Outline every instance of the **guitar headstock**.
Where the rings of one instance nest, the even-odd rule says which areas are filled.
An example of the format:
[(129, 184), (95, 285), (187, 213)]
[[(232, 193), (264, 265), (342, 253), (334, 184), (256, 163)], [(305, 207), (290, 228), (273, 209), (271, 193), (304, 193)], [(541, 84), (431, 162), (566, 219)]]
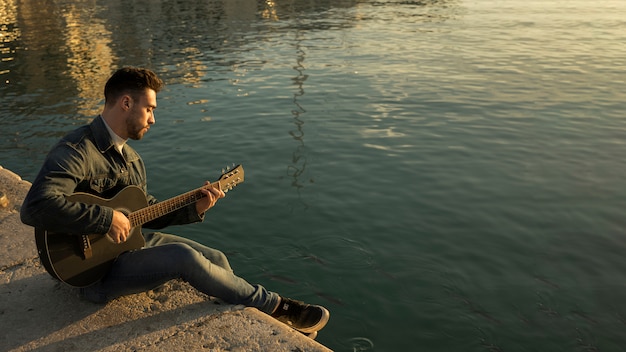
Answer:
[(232, 169), (228, 168), (226, 171), (222, 170), (222, 174), (216, 183), (219, 183), (220, 189), (225, 192), (227, 192), (236, 186), (244, 181), (244, 171), (242, 165), (236, 165)]

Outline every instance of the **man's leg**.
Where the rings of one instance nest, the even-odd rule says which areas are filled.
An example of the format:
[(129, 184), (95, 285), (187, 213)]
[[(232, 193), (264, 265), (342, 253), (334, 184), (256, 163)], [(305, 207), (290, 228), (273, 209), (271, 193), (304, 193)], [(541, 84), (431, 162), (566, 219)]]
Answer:
[[(147, 247), (143, 249), (124, 253), (118, 257), (108, 275), (101, 281), (83, 290), (85, 297), (91, 301), (103, 303), (120, 296), (147, 291), (155, 288), (172, 279), (183, 279), (200, 291), (208, 295), (220, 298), (229, 303), (255, 307), (297, 330), (307, 333), (316, 332), (325, 326), (329, 319), (329, 312), (323, 307), (283, 298), (273, 292), (267, 291), (262, 285), (252, 285), (234, 274), (225, 256), (222, 252), (174, 235), (159, 234), (155, 236), (147, 236)], [(212, 260), (221, 263), (216, 265)]]
[(200, 291), (208, 295), (220, 298), (231, 304), (241, 304), (257, 308), (269, 314), (277, 307), (279, 300), (278, 294), (268, 291), (260, 285), (252, 285), (243, 279), (237, 276), (230, 270), (214, 264), (195, 249), (184, 243), (169, 243), (161, 245), (123, 253), (117, 258), (110, 271), (101, 281), (83, 290), (86, 298), (90, 300), (103, 303), (120, 296), (147, 291), (155, 288), (172, 279), (182, 279)]

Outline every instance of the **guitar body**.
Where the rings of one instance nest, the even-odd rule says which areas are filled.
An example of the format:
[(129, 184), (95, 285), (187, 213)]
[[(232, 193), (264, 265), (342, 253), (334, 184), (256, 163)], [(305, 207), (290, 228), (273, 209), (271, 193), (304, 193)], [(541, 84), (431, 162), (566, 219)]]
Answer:
[[(132, 250), (142, 248), (145, 244), (141, 231), (141, 226), (134, 226), (126, 242), (120, 244), (114, 243), (107, 235), (87, 234), (81, 235), (49, 232), (41, 229), (35, 229), (36, 244), (42, 264), (49, 274), (63, 282), (76, 287), (85, 287), (98, 281), (108, 272), (113, 262), (121, 253)], [(148, 206), (145, 194), (140, 187), (128, 186), (111, 199), (106, 199), (85, 193), (77, 193), (67, 197), (70, 201), (107, 206), (126, 214)]]

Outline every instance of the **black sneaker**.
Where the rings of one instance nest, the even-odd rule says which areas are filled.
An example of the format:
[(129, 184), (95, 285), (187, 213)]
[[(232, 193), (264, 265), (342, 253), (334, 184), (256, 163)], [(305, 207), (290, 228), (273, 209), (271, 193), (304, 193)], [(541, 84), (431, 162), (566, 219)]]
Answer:
[(272, 317), (286, 324), (294, 329), (304, 333), (312, 333), (321, 330), (328, 322), (330, 314), (328, 310), (322, 306), (305, 304), (305, 303), (286, 298), (281, 298), (281, 302), (275, 312), (271, 314)]

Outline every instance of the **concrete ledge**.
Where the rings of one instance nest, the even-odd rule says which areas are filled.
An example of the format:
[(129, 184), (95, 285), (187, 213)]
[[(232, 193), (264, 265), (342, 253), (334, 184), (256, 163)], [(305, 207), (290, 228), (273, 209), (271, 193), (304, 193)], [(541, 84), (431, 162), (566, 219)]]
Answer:
[(0, 166), (0, 191), (5, 193), (9, 201), (8, 207), (0, 207), (0, 351), (204, 351), (331, 351), (324, 346), (253, 308), (229, 305), (200, 293), (184, 282), (173, 281), (156, 290), (118, 299), (105, 305), (97, 305), (81, 300), (76, 290), (51, 278), (40, 264), (35, 246), (32, 228), (22, 224), (19, 218), (19, 209), (30, 184), (12, 172)]

